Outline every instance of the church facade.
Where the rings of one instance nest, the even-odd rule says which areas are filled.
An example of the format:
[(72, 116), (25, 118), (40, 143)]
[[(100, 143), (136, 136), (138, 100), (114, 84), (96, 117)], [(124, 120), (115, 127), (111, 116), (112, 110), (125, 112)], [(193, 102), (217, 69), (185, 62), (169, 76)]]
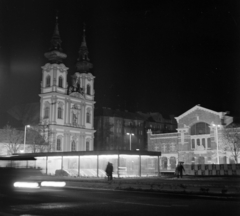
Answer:
[(161, 170), (175, 170), (176, 164), (179, 162), (184, 162), (184, 164), (226, 164), (233, 163), (234, 161), (230, 152), (221, 150), (222, 141), (221, 136), (223, 128), (230, 124), (232, 121), (232, 117), (228, 116), (226, 112), (216, 112), (198, 105), (197, 105), (176, 118), (178, 125), (176, 133), (153, 134), (149, 129), (148, 134), (148, 151), (158, 151), (162, 152), (161, 163)]
[(90, 72), (92, 65), (88, 57), (88, 51), (85, 34), (85, 26), (83, 30), (83, 39), (79, 51), (79, 57), (76, 64), (76, 72), (71, 77), (73, 82), (69, 85), (67, 81), (68, 69), (63, 63), (63, 60), (68, 56), (62, 51), (61, 44), (61, 40), (58, 27), (58, 21), (56, 18), (56, 24), (49, 51), (44, 54), (48, 61), (42, 68), (41, 94), (40, 95), (40, 125), (47, 128), (51, 145), (51, 151), (55, 152), (76, 151), (92, 151), (94, 148), (94, 102), (94, 77)]

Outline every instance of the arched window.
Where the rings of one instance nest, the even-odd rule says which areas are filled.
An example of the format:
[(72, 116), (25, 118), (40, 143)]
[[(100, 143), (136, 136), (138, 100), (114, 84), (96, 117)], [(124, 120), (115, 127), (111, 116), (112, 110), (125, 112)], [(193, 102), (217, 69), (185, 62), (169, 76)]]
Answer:
[(60, 75), (58, 83), (60, 85), (58, 86), (62, 88), (63, 86), (63, 79)]
[(76, 151), (76, 144), (74, 140), (73, 140), (71, 144), (71, 151)]
[(174, 157), (170, 157), (170, 165), (171, 169), (175, 169), (176, 167), (176, 158)]
[(162, 161), (162, 169), (165, 170), (167, 169), (167, 158), (165, 157), (163, 157), (161, 163)]
[(51, 83), (51, 77), (48, 75), (46, 78), (46, 87), (50, 87)]
[(91, 95), (91, 88), (89, 84), (87, 86), (87, 94), (90, 95)]
[(88, 108), (87, 113), (86, 122), (89, 123), (91, 123), (91, 110), (89, 109)]
[(62, 107), (58, 107), (58, 119), (62, 119)]
[(88, 139), (86, 142), (86, 151), (90, 151), (90, 141)]
[(61, 151), (61, 138), (57, 138), (57, 151)]
[(50, 108), (49, 103), (47, 103), (45, 104), (44, 113), (44, 119), (49, 118)]
[(191, 128), (191, 135), (197, 135), (206, 134), (210, 134), (210, 129), (208, 124), (203, 122), (198, 123), (194, 124)]

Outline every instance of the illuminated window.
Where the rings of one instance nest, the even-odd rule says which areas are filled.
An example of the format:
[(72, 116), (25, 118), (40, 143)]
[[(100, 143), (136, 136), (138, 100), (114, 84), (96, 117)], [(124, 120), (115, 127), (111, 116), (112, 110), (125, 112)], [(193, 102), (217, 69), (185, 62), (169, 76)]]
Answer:
[(61, 138), (58, 138), (57, 141), (57, 151), (61, 151)]
[(63, 79), (60, 75), (59, 80), (59, 87), (61, 87), (62, 89), (63, 85)]
[(62, 108), (60, 107), (58, 107), (58, 119), (62, 119)]
[(76, 144), (74, 140), (73, 140), (71, 144), (71, 151), (76, 151)]
[(87, 94), (90, 95), (91, 95), (91, 88), (89, 84), (87, 86)]
[(51, 77), (48, 75), (46, 78), (46, 87), (50, 87), (51, 83)]

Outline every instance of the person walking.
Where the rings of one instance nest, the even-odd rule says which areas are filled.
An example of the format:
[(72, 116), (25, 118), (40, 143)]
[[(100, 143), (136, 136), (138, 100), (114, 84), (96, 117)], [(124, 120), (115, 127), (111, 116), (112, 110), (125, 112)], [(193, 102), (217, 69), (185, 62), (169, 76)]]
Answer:
[(108, 181), (111, 181), (112, 179), (113, 167), (112, 163), (108, 162), (107, 166), (105, 170), (106, 174), (108, 178)]
[(174, 173), (177, 178), (179, 177), (179, 165), (178, 163), (175, 169), (175, 173)]
[(183, 163), (180, 162), (178, 166), (178, 177), (179, 179), (179, 175), (181, 179), (183, 175), (183, 170), (185, 173), (185, 170), (183, 166)]

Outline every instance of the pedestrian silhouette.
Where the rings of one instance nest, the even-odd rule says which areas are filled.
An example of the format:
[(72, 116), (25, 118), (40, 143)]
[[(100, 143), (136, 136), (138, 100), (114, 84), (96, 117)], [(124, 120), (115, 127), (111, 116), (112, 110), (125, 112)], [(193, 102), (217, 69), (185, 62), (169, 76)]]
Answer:
[(107, 177), (108, 177), (108, 181), (111, 181), (112, 179), (113, 167), (112, 163), (108, 162), (108, 163), (105, 170)]

